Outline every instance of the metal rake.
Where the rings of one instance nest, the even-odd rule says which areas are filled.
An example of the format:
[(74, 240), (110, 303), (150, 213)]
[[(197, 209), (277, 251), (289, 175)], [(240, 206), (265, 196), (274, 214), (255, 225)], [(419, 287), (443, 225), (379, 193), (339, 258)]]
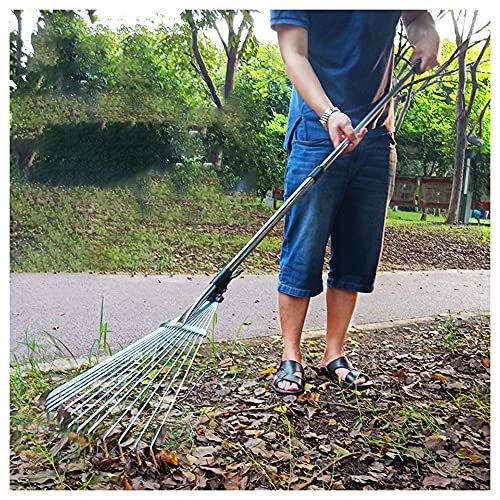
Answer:
[[(46, 397), (45, 404), (47, 411), (56, 411), (60, 423), (77, 432), (94, 433), (99, 430), (104, 441), (118, 435), (117, 444), (124, 447), (133, 444), (134, 450), (148, 443), (151, 448), (168, 429), (167, 420), (186, 382), (196, 356), (214, 318), (217, 308), (230, 281), (240, 273), (235, 270), (345, 150), (349, 144), (346, 138), (311, 173), (252, 238), (222, 270), (214, 277), (205, 291), (181, 316), (167, 323), (162, 324), (158, 329), (119, 352), (53, 390)], [(392, 97), (401, 90), (408, 79), (418, 71), (419, 61), (410, 69), (388, 93), (381, 98), (355, 128), (357, 133), (372, 121)]]

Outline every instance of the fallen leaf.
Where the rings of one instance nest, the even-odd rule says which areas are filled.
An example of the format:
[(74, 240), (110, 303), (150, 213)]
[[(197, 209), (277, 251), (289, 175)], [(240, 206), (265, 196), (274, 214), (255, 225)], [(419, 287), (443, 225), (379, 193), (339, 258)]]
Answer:
[(270, 367), (260, 372), (259, 375), (263, 375), (272, 374), (276, 373), (277, 369), (274, 367)]
[(62, 449), (68, 442), (69, 440), (68, 436), (63, 436), (54, 446), (49, 454), (53, 457), (55, 457)]
[(443, 449), (444, 445), (446, 442), (446, 437), (442, 436), (432, 435), (434, 436), (430, 436), (426, 437), (425, 442), (425, 446), (429, 449), (435, 451), (442, 449)]
[(430, 375), (431, 380), (432, 379), (437, 380), (444, 382), (448, 381), (448, 379), (445, 375), (438, 373), (434, 373)]
[(391, 375), (392, 377), (406, 379), (408, 378), (408, 376), (403, 370), (399, 369), (395, 370), (391, 373)]
[(195, 482), (197, 477), (193, 472), (187, 471), (182, 471), (183, 476), (190, 482)]
[(426, 477), (423, 481), (423, 485), (425, 488), (429, 487), (444, 488), (449, 485), (451, 481), (450, 478), (441, 476), (439, 475), (431, 475)]
[(157, 460), (161, 460), (165, 463), (176, 466), (178, 465), (178, 456), (177, 452), (170, 452), (163, 450), (158, 453), (155, 456)]
[(89, 442), (88, 438), (83, 435), (79, 433), (73, 432), (72, 431), (68, 433), (69, 442), (73, 443), (78, 442), (79, 445), (83, 447), (88, 446)]
[(233, 365), (233, 359), (231, 358), (225, 358), (219, 362), (219, 367), (225, 368), (230, 367)]
[(212, 431), (209, 429), (205, 429), (204, 432), (205, 437), (209, 440), (212, 441), (219, 443), (223, 442), (223, 439), (218, 436)]
[(315, 393), (307, 391), (297, 396), (297, 401), (304, 402), (308, 401), (315, 402), (319, 400), (319, 393)]
[(490, 367), (490, 360), (486, 358), (482, 360), (482, 365), (488, 368)]
[(458, 450), (457, 450), (456, 454), (459, 458), (466, 459), (470, 460), (474, 462), (478, 462), (483, 460), (483, 457), (477, 454), (472, 450), (469, 448), (465, 447)]
[(119, 458), (101, 458), (94, 456), (90, 460), (93, 465), (99, 470), (104, 471), (110, 470), (113, 466), (114, 465), (119, 463)]
[(285, 414), (287, 411), (287, 406), (285, 405), (278, 405), (273, 409), (279, 413)]
[(129, 481), (128, 480), (126, 476), (123, 476), (123, 486), (125, 490), (133, 490), (133, 488)]
[(402, 388), (405, 393), (409, 396), (417, 399), (421, 399), (422, 397), (422, 396), (412, 391), (411, 390), (410, 388), (404, 385), (403, 384)]
[(237, 475), (233, 475), (233, 476), (227, 479), (223, 482), (225, 490), (239, 490), (240, 486), (241, 476)]
[(51, 480), (53, 480), (57, 477), (55, 472), (56, 471), (48, 469), (50, 470), (45, 470), (38, 472), (34, 474), (30, 474), (29, 477), (31, 481), (41, 484)]

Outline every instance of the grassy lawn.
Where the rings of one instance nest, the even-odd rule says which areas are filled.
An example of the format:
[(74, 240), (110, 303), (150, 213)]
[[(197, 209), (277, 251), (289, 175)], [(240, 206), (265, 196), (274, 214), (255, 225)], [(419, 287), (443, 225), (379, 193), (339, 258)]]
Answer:
[[(394, 211), (389, 209), (387, 213), (387, 222), (391, 224), (406, 223), (410, 223), (419, 224), (417, 223), (427, 224), (432, 223), (437, 224), (441, 224), (445, 222), (446, 218), (444, 214), (438, 216), (428, 213), (426, 221), (421, 221), (422, 212), (410, 212), (398, 210)], [(489, 235), (490, 231), (490, 220), (486, 221), (482, 221), (480, 225), (483, 232)], [(471, 218), (468, 227), (478, 227), (478, 224), (476, 220)]]
[[(127, 272), (172, 273), (217, 272), (243, 246), (272, 214), (272, 210), (265, 207), (262, 199), (240, 194), (226, 195), (213, 181), (207, 180), (181, 191), (175, 189), (166, 177), (149, 178), (144, 185), (126, 186), (112, 189), (92, 187), (50, 187), (38, 185), (11, 185), (11, 272)], [(453, 237), (464, 237), (489, 243), (490, 227), (483, 225), (452, 227), (443, 225), (444, 219), (429, 215), (427, 223), (420, 222), (420, 214), (389, 210), (387, 223), (399, 231), (423, 230), (444, 232)], [(277, 271), (282, 228), (280, 223), (250, 256), (245, 264), (246, 269), (256, 272)]]

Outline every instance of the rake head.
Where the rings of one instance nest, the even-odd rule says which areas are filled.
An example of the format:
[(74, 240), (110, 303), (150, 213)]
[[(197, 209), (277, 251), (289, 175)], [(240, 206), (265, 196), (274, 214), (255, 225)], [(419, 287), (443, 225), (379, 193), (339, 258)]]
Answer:
[(47, 411), (55, 411), (60, 423), (72, 430), (89, 434), (99, 432), (104, 441), (119, 434), (117, 445), (122, 446), (133, 444), (134, 450), (146, 441), (152, 447), (163, 432), (165, 423), (187, 379), (194, 360), (212, 322), (218, 305), (218, 301), (206, 301), (190, 313), (188, 319), (183, 321), (185, 315), (162, 325), (158, 329), (50, 392), (45, 401)]

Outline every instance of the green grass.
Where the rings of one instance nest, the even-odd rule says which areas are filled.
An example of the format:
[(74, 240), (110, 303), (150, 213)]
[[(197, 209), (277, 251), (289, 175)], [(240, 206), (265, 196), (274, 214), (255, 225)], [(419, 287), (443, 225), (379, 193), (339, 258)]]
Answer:
[(146, 196), (143, 191), (139, 200), (131, 188), (60, 187), (54, 188), (38, 185), (11, 185), (11, 270), (15, 272), (80, 272), (85, 271), (108, 272), (192, 272), (194, 262), (200, 271), (216, 271), (224, 258), (239, 250), (252, 234), (239, 234), (238, 225), (256, 225), (256, 219), (265, 220), (269, 212), (263, 208), (261, 200), (248, 196), (225, 196), (217, 185), (202, 183), (186, 193), (175, 192), (170, 183), (163, 178), (150, 178), (146, 185)]
[[(262, 199), (249, 195), (227, 194), (212, 180), (201, 180), (183, 192), (176, 191), (167, 177), (149, 176), (139, 190), (135, 185), (113, 188), (81, 187), (52, 187), (40, 185), (12, 184), (10, 201), (11, 235), (11, 271), (16, 272), (106, 272), (184, 273), (204, 272), (212, 274), (218, 271), (240, 250), (271, 215), (273, 210), (265, 208)], [(427, 222), (420, 222), (420, 213), (388, 210), (387, 224), (401, 231), (413, 230), (444, 231), (452, 236), (465, 237), (489, 243), (490, 227), (477, 225), (452, 227), (444, 225), (444, 217), (429, 215)], [(281, 223), (245, 261), (245, 268), (254, 272), (275, 272), (278, 268), (278, 257), (281, 241)]]
[(452, 227), (445, 225), (446, 215), (435, 216), (431, 213), (427, 214), (427, 220), (421, 221), (422, 212), (410, 212), (398, 210), (396, 211), (389, 209), (387, 212), (387, 223), (394, 227), (403, 226), (423, 227), (427, 230), (436, 230), (447, 231), (452, 230), (461, 235), (471, 235), (475, 237), (480, 234), (485, 242), (490, 242), (490, 223), (478, 225), (472, 218), (467, 226), (460, 225), (456, 227)]

